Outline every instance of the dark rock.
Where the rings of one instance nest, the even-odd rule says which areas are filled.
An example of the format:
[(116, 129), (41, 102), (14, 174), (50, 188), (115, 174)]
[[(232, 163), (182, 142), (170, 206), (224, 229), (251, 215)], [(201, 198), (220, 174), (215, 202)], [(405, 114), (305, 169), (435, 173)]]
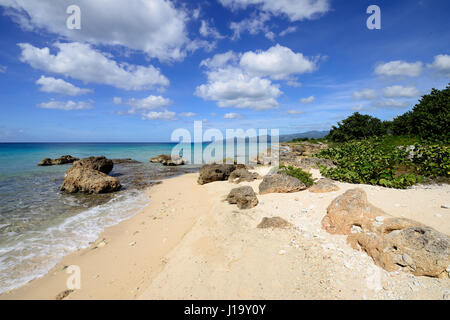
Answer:
[(64, 155), (66, 156), (61, 156), (61, 157), (57, 159), (53, 159), (47, 158), (43, 159), (38, 165), (39, 166), (46, 166), (61, 165), (73, 163), (79, 160), (78, 158), (75, 158), (69, 155)]
[(94, 194), (107, 193), (117, 191), (122, 187), (118, 179), (110, 176), (100, 171), (90, 168), (92, 167), (80, 165), (77, 161), (66, 173), (66, 175), (60, 190), (69, 193), (89, 193)]
[(237, 204), (238, 208), (241, 209), (249, 209), (254, 207), (258, 204), (258, 200), (255, 193), (251, 187), (249, 186), (245, 186), (243, 187), (232, 189), (227, 198), (227, 201), (231, 204)]
[(236, 169), (236, 165), (226, 164), (209, 164), (211, 165), (206, 165), (201, 168), (199, 177), (197, 182), (201, 185), (217, 181), (224, 181), (228, 180), (232, 172)]
[(160, 163), (165, 166), (177, 166), (184, 165), (187, 163), (186, 159), (183, 158), (179, 156), (173, 157), (170, 155), (160, 155), (151, 159), (150, 158), (150, 162), (155, 163)]
[(259, 186), (259, 194), (278, 193), (289, 193), (301, 191), (307, 189), (306, 185), (298, 179), (288, 175), (282, 173), (280, 174), (270, 174), (265, 176), (263, 180)]
[(292, 224), (288, 222), (280, 217), (271, 217), (273, 218), (264, 217), (260, 223), (257, 227), (257, 228), (264, 229), (270, 228), (275, 229), (275, 228), (286, 229), (292, 227)]
[(229, 179), (230, 182), (238, 184), (245, 181), (246, 182), (251, 182), (255, 180), (260, 178), (260, 176), (256, 173), (252, 173), (246, 169), (244, 168), (242, 169), (238, 168), (231, 173)]
[(74, 166), (77, 165), (99, 171), (103, 173), (108, 174), (113, 170), (114, 165), (113, 161), (103, 156), (99, 157), (91, 157), (80, 160), (74, 163)]
[(136, 164), (140, 163), (139, 161), (129, 158), (125, 159), (112, 159), (114, 165), (115, 164)]

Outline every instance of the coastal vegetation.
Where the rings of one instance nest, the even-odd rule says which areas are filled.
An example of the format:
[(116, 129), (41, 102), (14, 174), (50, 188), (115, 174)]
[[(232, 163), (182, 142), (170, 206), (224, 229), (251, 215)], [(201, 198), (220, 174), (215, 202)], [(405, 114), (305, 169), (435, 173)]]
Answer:
[(296, 178), (302, 182), (308, 187), (312, 186), (314, 183), (312, 176), (309, 172), (304, 171), (300, 168), (295, 168), (292, 166), (288, 166), (280, 165), (278, 173), (284, 173), (288, 175)]
[[(448, 182), (450, 177), (450, 85), (442, 90), (432, 89), (431, 93), (423, 96), (419, 102), (409, 111), (390, 121), (383, 121), (369, 115), (363, 115), (357, 112), (334, 126), (324, 140), (329, 146), (328, 150), (323, 150), (314, 156), (318, 158), (331, 160), (337, 167), (321, 166), (321, 172), (325, 177), (340, 181), (352, 183), (361, 183), (396, 188), (406, 188), (422, 181), (426, 177)], [(296, 175), (292, 169), (285, 169)]]

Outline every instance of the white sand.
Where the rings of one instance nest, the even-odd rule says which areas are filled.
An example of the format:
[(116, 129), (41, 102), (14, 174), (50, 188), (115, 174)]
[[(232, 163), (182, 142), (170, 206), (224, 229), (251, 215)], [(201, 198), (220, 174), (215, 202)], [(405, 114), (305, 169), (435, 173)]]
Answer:
[[(217, 182), (201, 186), (196, 184), (197, 174), (188, 174), (168, 180), (150, 189), (151, 204), (136, 216), (114, 227), (107, 229), (103, 235), (106, 245), (96, 249), (86, 249), (67, 257), (46, 276), (12, 292), (2, 295), (1, 299), (35, 298), (51, 299), (64, 290), (67, 277), (63, 265), (79, 265), (82, 272), (82, 288), (70, 294), (66, 299), (362, 299), (442, 299), (450, 290), (450, 279), (438, 279), (414, 276), (402, 273), (388, 273), (375, 265), (365, 253), (353, 250), (346, 244), (344, 236), (330, 235), (321, 229), (321, 221), (331, 201), (350, 188), (361, 187), (366, 191), (370, 202), (393, 216), (410, 218), (431, 226), (444, 233), (450, 234), (450, 210), (440, 206), (450, 202), (450, 186), (418, 187), (406, 190), (396, 190), (379, 187), (338, 183), (340, 191), (316, 195), (307, 191), (290, 194), (271, 194), (259, 196), (259, 206), (249, 210), (242, 210), (223, 201), (229, 191), (238, 186), (228, 182)], [(287, 230), (262, 230), (256, 228), (262, 218), (279, 216), (294, 224), (295, 228)], [(251, 185), (257, 193), (260, 180), (239, 185)], [(258, 171), (264, 175), (269, 169), (261, 166)]]

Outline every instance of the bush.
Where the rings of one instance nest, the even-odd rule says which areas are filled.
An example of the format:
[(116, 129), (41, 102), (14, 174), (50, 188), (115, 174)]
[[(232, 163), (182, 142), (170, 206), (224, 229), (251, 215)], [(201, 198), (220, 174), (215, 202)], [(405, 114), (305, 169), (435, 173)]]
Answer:
[(367, 115), (363, 115), (356, 112), (351, 116), (341, 122), (338, 123), (338, 127), (333, 126), (327, 138), (334, 142), (344, 142), (352, 140), (365, 139), (371, 137), (384, 135), (387, 131), (385, 125), (378, 119), (374, 117)]
[(408, 154), (407, 150), (397, 147), (392, 144), (384, 144), (382, 139), (375, 138), (362, 141), (357, 141), (344, 143), (319, 153), (317, 157), (328, 159), (332, 160), (338, 167), (332, 168), (321, 167), (321, 174), (332, 179), (352, 183), (361, 183), (396, 188), (405, 188), (420, 182), (423, 178), (414, 174), (415, 171), (413, 163), (408, 159)]
[(299, 168), (295, 168), (291, 166), (285, 167), (287, 166), (281, 165), (280, 166), (278, 172), (287, 174), (288, 175), (296, 178), (303, 182), (308, 188), (314, 184), (314, 179), (313, 181), (312, 176), (310, 173), (306, 172)]
[(449, 143), (450, 139), (450, 85), (442, 90), (432, 89), (431, 93), (422, 97), (418, 104), (414, 107), (410, 116), (411, 133), (416, 134), (424, 139)]
[(415, 144), (414, 147), (414, 155), (412, 160), (417, 166), (417, 171), (421, 174), (433, 178), (439, 177), (443, 177), (450, 178), (450, 146), (440, 145), (435, 144), (433, 145), (423, 145)]

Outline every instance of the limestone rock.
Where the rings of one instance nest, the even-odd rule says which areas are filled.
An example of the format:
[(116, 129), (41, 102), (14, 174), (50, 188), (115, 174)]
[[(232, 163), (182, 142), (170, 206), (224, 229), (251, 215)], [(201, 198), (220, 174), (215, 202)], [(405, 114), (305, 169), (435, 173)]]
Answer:
[[(446, 269), (450, 264), (450, 237), (418, 222), (408, 219), (392, 217), (369, 203), (364, 191), (360, 189), (352, 189), (335, 199), (327, 209), (327, 214), (322, 221), (322, 227), (330, 233), (348, 235), (347, 240), (349, 244), (356, 249), (361, 249), (371, 256), (376, 264), (388, 271), (402, 270), (418, 276), (443, 277), (449, 276)], [(354, 231), (357, 226), (358, 232)]]
[(309, 191), (313, 193), (325, 193), (330, 192), (337, 191), (340, 189), (334, 184), (333, 180), (322, 178), (315, 184), (309, 188)]
[(53, 159), (47, 158), (43, 159), (38, 165), (39, 166), (46, 166), (61, 165), (73, 163), (79, 160), (78, 158), (73, 157), (69, 155), (64, 155), (57, 159)]
[(263, 180), (259, 186), (259, 194), (278, 193), (289, 193), (301, 191), (307, 189), (306, 185), (298, 179), (288, 175), (282, 173), (280, 174), (270, 174), (265, 176)]
[(252, 173), (246, 169), (244, 168), (239, 169), (239, 168), (234, 171), (230, 174), (229, 180), (230, 182), (238, 184), (245, 181), (247, 182), (251, 182), (257, 179), (261, 177), (256, 173)]
[(213, 182), (218, 181), (224, 181), (228, 180), (232, 172), (236, 169), (236, 165), (226, 164), (209, 164), (211, 165), (206, 165), (201, 168), (200, 173), (198, 180), (198, 184), (202, 185)]
[(284, 229), (292, 227), (292, 224), (288, 222), (280, 217), (271, 217), (273, 218), (264, 217), (260, 223), (257, 227), (258, 228), (262, 229), (273, 228), (271, 229), (277, 228)]
[(78, 166), (74, 166), (66, 172), (66, 176), (60, 189), (62, 191), (70, 193), (89, 193), (93, 194), (106, 193), (117, 191), (122, 187), (118, 179), (96, 170), (86, 167)]
[(150, 158), (150, 162), (155, 163), (160, 163), (165, 166), (176, 166), (185, 165), (187, 162), (187, 160), (179, 156), (175, 156), (173, 157), (170, 155), (162, 155), (164, 154), (160, 155), (151, 159)]
[(232, 189), (227, 198), (227, 201), (231, 204), (237, 204), (238, 208), (241, 209), (249, 209), (254, 207), (258, 204), (258, 200), (255, 193), (251, 187), (249, 186), (243, 186), (245, 187), (241, 187), (233, 189)]
[(108, 174), (113, 170), (114, 165), (113, 161), (103, 156), (99, 157), (91, 157), (80, 160), (75, 162), (73, 166), (80, 166), (84, 168), (89, 168), (93, 170), (99, 171), (103, 173)]

